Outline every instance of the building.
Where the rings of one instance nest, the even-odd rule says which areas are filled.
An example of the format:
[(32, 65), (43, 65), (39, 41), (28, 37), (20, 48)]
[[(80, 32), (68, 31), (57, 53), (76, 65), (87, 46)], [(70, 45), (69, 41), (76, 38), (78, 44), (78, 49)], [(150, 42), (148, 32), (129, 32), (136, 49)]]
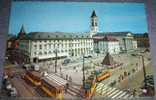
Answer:
[(42, 32), (31, 32), (24, 37), (19, 40), (19, 47), (21, 51), (23, 51), (24, 54), (26, 59), (29, 59), (26, 61), (34, 62), (38, 61), (49, 60), (57, 57), (61, 58), (68, 57), (78, 57), (84, 55), (89, 55), (93, 53), (93, 40), (89, 35), (85, 34), (76, 34), (57, 32), (52, 33)]
[(98, 33), (93, 36), (94, 37), (98, 37), (111, 36), (113, 38), (117, 39), (119, 42), (119, 46), (121, 53), (123, 51), (127, 51), (136, 49), (137, 47), (137, 43), (135, 39), (134, 40), (134, 36), (133, 33), (129, 32), (101, 32), (103, 33)]
[(119, 41), (116, 39), (110, 36), (99, 36), (101, 37), (96, 36), (98, 37), (93, 37), (94, 41), (94, 50), (96, 53), (100, 53), (104, 54), (109, 52), (111, 54), (118, 54), (120, 51), (119, 45)]
[[(129, 32), (98, 32), (98, 18), (95, 12), (95, 9), (92, 13), (91, 18), (91, 31), (90, 33), (94, 40), (95, 45), (94, 48), (95, 52), (104, 53), (107, 51), (112, 54), (116, 53), (114, 54), (116, 54), (120, 52), (121, 51), (127, 51), (132, 50), (137, 48), (137, 43), (135, 39), (134, 40), (134, 36), (133, 33)], [(104, 36), (109, 37), (108, 40), (103, 40), (103, 37), (106, 37)], [(109, 48), (108, 48), (104, 46), (109, 45)], [(99, 38), (99, 42), (96, 41), (98, 41), (97, 37)], [(101, 45), (101, 46), (98, 45), (102, 44)], [(101, 40), (100, 38), (101, 36)], [(117, 41), (114, 41), (115, 40)], [(106, 45), (103, 45), (104, 44)], [(100, 51), (97, 51), (98, 50)]]
[(139, 34), (134, 34), (134, 38), (137, 42), (138, 47), (142, 48), (146, 47), (144, 48), (149, 48), (150, 44), (149, 45), (149, 40), (148, 33), (143, 33), (145, 34), (139, 33), (141, 34), (137, 33)]
[(98, 32), (98, 18), (96, 14), (95, 10), (94, 10), (91, 15), (90, 20), (90, 27), (91, 29), (89, 33), (84, 33), (82, 34), (78, 33), (74, 33), (54, 32), (50, 33), (46, 32), (31, 32), (28, 34), (26, 34), (23, 24), (18, 36), (19, 42), (19, 48), (21, 52), (23, 52), (24, 57), (26, 62), (33, 62), (46, 60), (55, 59), (56, 57), (60, 58), (65, 57), (79, 57), (83, 55), (90, 55), (94, 53), (94, 52), (103, 54), (107, 52), (111, 54), (117, 54), (122, 51), (126, 51), (131, 50), (137, 48), (137, 44), (133, 37), (132, 33), (130, 32), (101, 32), (103, 33)]
[(126, 51), (133, 50), (137, 48), (137, 42), (134, 38), (134, 35), (130, 33), (128, 33), (126, 37), (123, 38), (124, 44), (124, 48)]

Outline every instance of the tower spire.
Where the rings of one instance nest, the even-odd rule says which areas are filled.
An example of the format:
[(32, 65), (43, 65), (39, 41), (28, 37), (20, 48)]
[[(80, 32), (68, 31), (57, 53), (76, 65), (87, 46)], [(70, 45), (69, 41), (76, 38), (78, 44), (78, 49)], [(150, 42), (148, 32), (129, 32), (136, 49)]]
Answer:
[(95, 10), (93, 10), (91, 17), (97, 17), (96, 14)]
[(25, 30), (24, 25), (22, 25), (22, 26), (19, 33), (26, 33)]
[(90, 18), (91, 20), (90, 24), (91, 26), (90, 25), (91, 29), (90, 33), (91, 37), (96, 34), (97, 34), (98, 30), (98, 18), (95, 11), (94, 9), (93, 11)]
[(26, 36), (26, 32), (23, 24), (22, 26), (19, 33), (18, 34), (18, 38), (22, 38), (25, 34)]

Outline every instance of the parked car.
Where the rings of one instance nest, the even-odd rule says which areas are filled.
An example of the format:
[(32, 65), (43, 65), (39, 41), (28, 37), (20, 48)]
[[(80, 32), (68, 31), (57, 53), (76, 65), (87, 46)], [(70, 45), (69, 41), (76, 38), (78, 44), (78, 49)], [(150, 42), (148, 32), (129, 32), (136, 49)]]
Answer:
[(136, 54), (131, 54), (132, 56), (136, 56)]
[(33, 63), (31, 66), (35, 71), (39, 71), (40, 67), (38, 64)]
[(84, 58), (92, 58), (92, 56), (90, 55), (86, 55), (88, 56), (84, 56)]
[(24, 64), (22, 67), (27, 70), (29, 70), (31, 66), (30, 64)]
[(61, 63), (65, 65), (71, 62), (71, 59), (65, 59), (63, 63)]

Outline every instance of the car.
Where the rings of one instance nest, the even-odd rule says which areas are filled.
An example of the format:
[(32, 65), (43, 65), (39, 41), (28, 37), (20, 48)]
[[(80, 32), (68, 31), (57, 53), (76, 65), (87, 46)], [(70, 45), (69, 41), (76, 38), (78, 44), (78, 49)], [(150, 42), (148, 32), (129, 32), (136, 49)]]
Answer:
[(91, 54), (90, 56), (89, 54), (88, 58), (92, 58)]
[(131, 54), (132, 56), (136, 56), (136, 54)]
[(71, 59), (65, 59), (63, 63), (61, 64), (67, 64), (71, 62)]
[(84, 56), (84, 58), (92, 58), (92, 56), (90, 55), (86, 55), (88, 56)]

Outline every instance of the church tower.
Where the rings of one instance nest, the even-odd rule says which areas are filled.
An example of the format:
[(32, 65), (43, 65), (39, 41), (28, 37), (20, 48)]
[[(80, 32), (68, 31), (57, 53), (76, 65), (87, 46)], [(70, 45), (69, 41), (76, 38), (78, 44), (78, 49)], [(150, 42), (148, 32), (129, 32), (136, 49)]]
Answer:
[(90, 18), (91, 18), (91, 26), (90, 24), (91, 29), (90, 33), (91, 37), (96, 34), (97, 34), (98, 30), (98, 17), (96, 15), (95, 10), (93, 10), (92, 14)]
[(19, 39), (23, 38), (26, 34), (25, 29), (23, 24), (22, 26), (19, 33), (18, 32), (18, 37)]

